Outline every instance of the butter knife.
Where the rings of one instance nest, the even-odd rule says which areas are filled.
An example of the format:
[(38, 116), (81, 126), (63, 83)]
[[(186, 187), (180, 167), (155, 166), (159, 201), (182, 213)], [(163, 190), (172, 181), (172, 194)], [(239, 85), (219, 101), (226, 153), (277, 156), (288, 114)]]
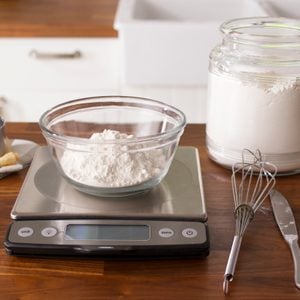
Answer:
[(295, 221), (293, 213), (291, 208), (287, 200), (281, 193), (274, 189), (273, 189), (270, 194), (272, 209), (273, 207), (273, 213), (277, 224), (285, 240), (289, 245), (292, 254), (294, 265), (294, 278), (297, 288), (300, 288), (300, 252), (298, 242), (298, 235)]

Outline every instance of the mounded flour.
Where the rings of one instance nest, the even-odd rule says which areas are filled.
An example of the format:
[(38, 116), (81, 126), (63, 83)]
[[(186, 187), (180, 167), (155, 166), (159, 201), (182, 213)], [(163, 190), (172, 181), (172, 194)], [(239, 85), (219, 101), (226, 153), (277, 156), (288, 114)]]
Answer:
[[(284, 79), (272, 73), (261, 74), (269, 80), (261, 80), (261, 78), (249, 80), (245, 80), (215, 75), (210, 73), (210, 82), (207, 124), (207, 133), (208, 141), (218, 149), (222, 149), (218, 158), (222, 164), (222, 158), (226, 164), (226, 154), (238, 152), (245, 148), (253, 150), (258, 149), (263, 153), (268, 154), (277, 155), (280, 162), (280, 155), (300, 153), (300, 88), (295, 79), (291, 78)], [(218, 155), (216, 150), (214, 155)]]
[(102, 187), (118, 187), (134, 185), (148, 180), (160, 174), (165, 164), (166, 158), (162, 149), (142, 149), (144, 145), (135, 144), (131, 145), (112, 143), (101, 143), (101, 142), (125, 139), (131, 140), (134, 135), (128, 135), (115, 130), (105, 129), (102, 133), (93, 133), (89, 140), (96, 142), (91, 144), (76, 146), (76, 152), (73, 145), (71, 150), (66, 150), (61, 159), (61, 165), (65, 173), (74, 180), (83, 184)]

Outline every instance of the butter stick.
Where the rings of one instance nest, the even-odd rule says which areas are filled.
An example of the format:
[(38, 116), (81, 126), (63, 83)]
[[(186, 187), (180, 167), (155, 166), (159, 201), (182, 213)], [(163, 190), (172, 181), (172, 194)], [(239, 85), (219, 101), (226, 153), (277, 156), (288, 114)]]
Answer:
[(19, 157), (18, 153), (13, 152), (9, 152), (0, 157), (0, 167), (11, 165), (13, 165), (17, 163), (19, 159)]

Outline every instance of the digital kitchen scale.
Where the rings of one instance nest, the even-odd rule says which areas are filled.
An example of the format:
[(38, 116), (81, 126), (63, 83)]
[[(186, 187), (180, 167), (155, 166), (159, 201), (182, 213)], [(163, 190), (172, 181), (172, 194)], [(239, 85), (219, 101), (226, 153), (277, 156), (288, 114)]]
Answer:
[(11, 213), (12, 223), (9, 228), (4, 244), (9, 254), (18, 255), (89, 255), (130, 257), (161, 256), (165, 257), (176, 256), (207, 256), (209, 252), (209, 241), (207, 225), (207, 215), (203, 193), (200, 164), (197, 149), (192, 147), (179, 147), (168, 173), (161, 183), (146, 193), (133, 196), (113, 198), (104, 198), (85, 194), (77, 190), (62, 177), (50, 155), (48, 147), (38, 147), (33, 160)]

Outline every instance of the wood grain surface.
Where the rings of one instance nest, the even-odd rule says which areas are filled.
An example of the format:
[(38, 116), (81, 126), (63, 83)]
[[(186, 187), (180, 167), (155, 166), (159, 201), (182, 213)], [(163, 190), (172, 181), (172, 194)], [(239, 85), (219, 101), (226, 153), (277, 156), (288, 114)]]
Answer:
[[(197, 146), (200, 154), (205, 195), (208, 213), (208, 223), (210, 232), (211, 248), (210, 255), (205, 259), (121, 260), (94, 258), (32, 258), (8, 256), (2, 245), (0, 252), (0, 298), (4, 300), (77, 299), (174, 299), (300, 299), (300, 291), (294, 286), (292, 259), (287, 245), (283, 240), (275, 223), (267, 200), (264, 205), (265, 209), (256, 214), (244, 237), (234, 279), (230, 287), (230, 294), (225, 297), (222, 291), (223, 276), (234, 232), (233, 202), (230, 181), (231, 172), (221, 167), (208, 159), (205, 144), (205, 125), (188, 125), (181, 140), (181, 145)], [(27, 171), (22, 171), (0, 180), (0, 238), (2, 242), (10, 221), (9, 214)], [(300, 227), (300, 175), (277, 178), (277, 188), (288, 198), (295, 215), (296, 222)], [(36, 123), (7, 123), (7, 133), (10, 138), (30, 139), (41, 144), (46, 144)]]
[(118, 0), (0, 0), (0, 37), (113, 37), (117, 36), (117, 32), (113, 28), (114, 15), (116, 11)]

